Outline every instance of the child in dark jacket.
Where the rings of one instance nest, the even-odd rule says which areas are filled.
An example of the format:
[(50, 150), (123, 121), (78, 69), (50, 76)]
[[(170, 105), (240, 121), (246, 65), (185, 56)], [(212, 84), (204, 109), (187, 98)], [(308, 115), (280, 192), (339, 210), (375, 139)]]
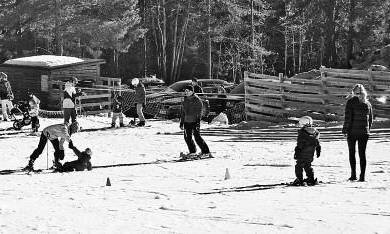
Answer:
[(112, 107), (112, 120), (111, 127), (113, 127), (113, 129), (116, 125), (116, 121), (119, 116), (119, 118), (120, 127), (124, 126), (123, 120), (122, 107), (123, 98), (120, 96), (118, 96), (118, 97), (114, 99)]
[(304, 182), (303, 177), (303, 170), (304, 168), (307, 177), (306, 181), (308, 185), (316, 185), (316, 180), (314, 177), (314, 173), (311, 164), (313, 161), (315, 151), (317, 158), (320, 157), (321, 149), (319, 138), (320, 132), (312, 126), (313, 121), (311, 117), (307, 116), (304, 116), (299, 119), (299, 125), (302, 127), (298, 130), (297, 145), (295, 149), (294, 159), (296, 159), (295, 172), (297, 178), (293, 183), (293, 185), (303, 185)]
[(90, 148), (86, 148), (85, 150), (81, 152), (74, 146), (72, 141), (69, 141), (69, 148), (72, 149), (78, 158), (78, 159), (73, 161), (67, 162), (66, 161), (60, 169), (59, 167), (59, 171), (63, 172), (80, 171), (84, 171), (86, 168), (88, 171), (92, 170), (92, 165), (90, 161), (92, 153), (92, 152)]

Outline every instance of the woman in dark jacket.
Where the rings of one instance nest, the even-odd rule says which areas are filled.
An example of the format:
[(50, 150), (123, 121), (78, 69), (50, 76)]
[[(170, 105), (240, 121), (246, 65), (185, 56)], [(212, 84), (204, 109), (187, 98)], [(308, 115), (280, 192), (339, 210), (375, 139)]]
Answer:
[(345, 109), (345, 118), (343, 127), (342, 132), (347, 138), (348, 145), (349, 151), (349, 159), (351, 170), (351, 176), (348, 180), (356, 180), (356, 168), (355, 147), (357, 141), (358, 143), (358, 149), (360, 161), (360, 174), (359, 181), (365, 181), (366, 159), (366, 148), (373, 120), (373, 116), (372, 107), (370, 103), (367, 99), (367, 93), (363, 85), (357, 83), (352, 90), (353, 97), (348, 100)]

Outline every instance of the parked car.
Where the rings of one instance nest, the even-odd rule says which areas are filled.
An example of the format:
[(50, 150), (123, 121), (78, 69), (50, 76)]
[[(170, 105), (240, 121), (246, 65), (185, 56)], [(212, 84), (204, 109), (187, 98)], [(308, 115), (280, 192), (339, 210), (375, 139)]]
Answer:
[[(181, 103), (184, 97), (184, 90), (186, 86), (191, 85), (191, 80), (182, 80), (174, 83), (163, 90), (159, 92), (154, 93), (146, 95), (147, 103), (144, 111), (148, 117), (158, 116), (170, 119), (180, 117), (181, 109)], [(222, 85), (229, 90), (235, 85), (224, 80), (216, 79), (198, 79), (198, 83), (202, 88), (205, 94), (199, 94), (203, 102), (204, 109), (203, 110), (203, 116), (206, 117), (209, 115), (210, 107), (207, 97), (211, 96), (215, 96), (218, 87)], [(125, 112), (125, 116), (135, 117), (137, 116), (133, 107), (131, 109)]]

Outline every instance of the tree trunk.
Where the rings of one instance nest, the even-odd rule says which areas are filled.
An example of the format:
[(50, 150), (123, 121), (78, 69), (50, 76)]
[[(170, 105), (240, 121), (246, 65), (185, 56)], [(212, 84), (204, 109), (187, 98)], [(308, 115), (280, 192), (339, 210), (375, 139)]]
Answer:
[(212, 50), (211, 39), (211, 8), (210, 1), (212, 0), (207, 0), (208, 10), (207, 8), (208, 14), (207, 21), (208, 27), (207, 31), (208, 43), (208, 78), (211, 79), (212, 79), (212, 59), (211, 54)]
[(355, 7), (356, 3), (355, 0), (351, 0), (349, 1), (349, 5), (348, 28), (347, 42), (346, 51), (346, 64), (345, 64), (347, 68), (351, 68), (351, 64), (349, 62), (352, 58), (353, 50), (353, 46), (354, 30), (353, 23), (355, 19)]

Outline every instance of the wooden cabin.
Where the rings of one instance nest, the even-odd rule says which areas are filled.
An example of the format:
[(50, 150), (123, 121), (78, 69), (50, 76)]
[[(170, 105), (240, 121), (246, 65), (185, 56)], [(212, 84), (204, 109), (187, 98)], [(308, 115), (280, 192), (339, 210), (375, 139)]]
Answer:
[[(0, 71), (4, 72), (8, 75), (8, 79), (12, 87), (15, 97), (15, 101), (22, 100), (26, 100), (27, 96), (27, 91), (30, 91), (40, 98), (41, 102), (41, 108), (49, 110), (61, 110), (62, 92), (62, 87), (61, 83), (68, 80), (73, 76), (77, 77), (80, 81), (85, 80), (91, 80), (97, 84), (107, 84), (107, 78), (100, 77), (100, 65), (105, 63), (105, 60), (101, 59), (83, 59), (74, 57), (47, 55), (36, 56), (26, 57), (8, 60), (1, 64), (0, 65)], [(117, 78), (112, 78), (115, 79), (121, 81)]]

